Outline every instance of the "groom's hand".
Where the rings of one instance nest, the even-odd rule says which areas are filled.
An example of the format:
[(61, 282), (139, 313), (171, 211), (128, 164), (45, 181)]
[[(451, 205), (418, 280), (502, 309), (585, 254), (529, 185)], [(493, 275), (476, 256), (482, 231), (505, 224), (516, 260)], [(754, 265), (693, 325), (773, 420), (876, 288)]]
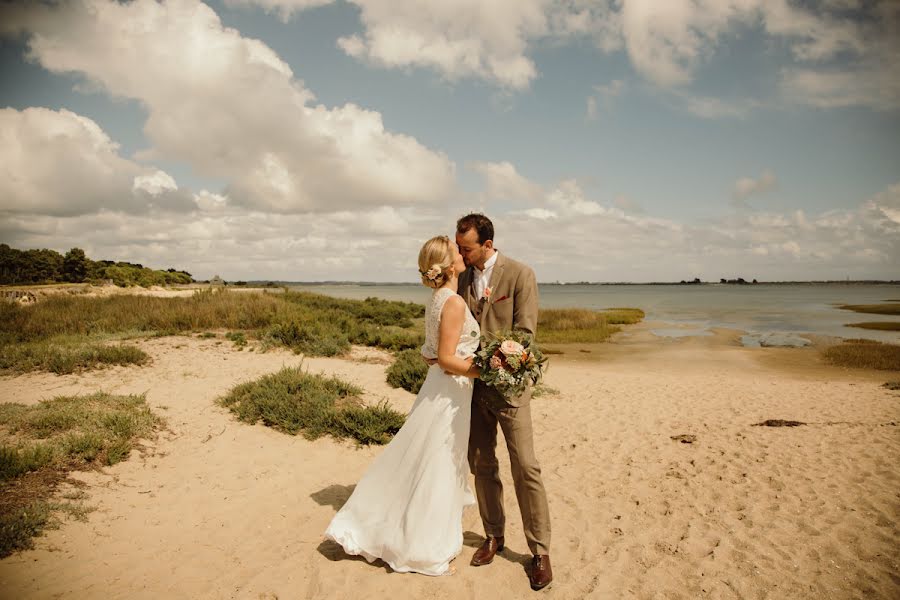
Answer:
[(436, 358), (432, 359), (433, 358), (427, 358), (423, 357), (425, 361), (429, 366), (434, 365), (438, 363), (438, 361)]

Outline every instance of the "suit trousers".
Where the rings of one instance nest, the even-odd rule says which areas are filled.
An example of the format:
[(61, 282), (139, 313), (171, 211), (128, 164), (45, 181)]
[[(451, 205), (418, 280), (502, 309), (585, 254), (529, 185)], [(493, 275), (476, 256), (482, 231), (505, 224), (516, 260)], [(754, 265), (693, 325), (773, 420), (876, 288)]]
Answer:
[(496, 454), (498, 424), (503, 432), (510, 458), (512, 477), (528, 546), (532, 554), (549, 554), (551, 529), (548, 503), (539, 465), (534, 452), (533, 433), (530, 400), (517, 407), (506, 406), (497, 402), (493, 390), (489, 390), (477, 379), (472, 402), (472, 414), (468, 457), (471, 471), (475, 477), (476, 492), (481, 517), (486, 534), (494, 537), (504, 536), (505, 518), (503, 503), (503, 488), (499, 473), (499, 464)]

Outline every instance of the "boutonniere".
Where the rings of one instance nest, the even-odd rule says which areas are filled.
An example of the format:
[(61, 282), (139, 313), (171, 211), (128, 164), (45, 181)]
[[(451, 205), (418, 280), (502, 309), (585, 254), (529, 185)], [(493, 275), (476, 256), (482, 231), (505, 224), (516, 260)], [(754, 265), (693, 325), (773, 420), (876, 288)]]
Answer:
[(484, 301), (488, 301), (490, 298), (492, 292), (492, 288), (490, 287), (486, 287), (483, 293), (481, 300)]

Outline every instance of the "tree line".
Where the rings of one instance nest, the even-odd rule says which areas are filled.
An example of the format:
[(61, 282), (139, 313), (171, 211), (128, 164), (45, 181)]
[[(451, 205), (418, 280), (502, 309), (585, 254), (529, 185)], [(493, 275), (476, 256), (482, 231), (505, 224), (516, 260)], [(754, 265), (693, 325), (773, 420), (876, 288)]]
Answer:
[(190, 273), (172, 268), (165, 270), (155, 270), (136, 263), (105, 260), (90, 260), (82, 249), (76, 247), (71, 249), (64, 255), (52, 249), (39, 249), (19, 250), (0, 243), (0, 284), (40, 284), (65, 282), (74, 283), (99, 283), (110, 282), (119, 286), (139, 285), (144, 286), (190, 283), (194, 281)]

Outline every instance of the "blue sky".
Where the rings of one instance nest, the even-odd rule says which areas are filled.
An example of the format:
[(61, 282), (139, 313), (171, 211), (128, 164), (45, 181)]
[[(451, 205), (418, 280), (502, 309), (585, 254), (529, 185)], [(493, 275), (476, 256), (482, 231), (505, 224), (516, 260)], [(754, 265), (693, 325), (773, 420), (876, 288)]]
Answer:
[(185, 268), (201, 278), (414, 281), (417, 249), (431, 235), (451, 233), (456, 216), (481, 209), (494, 219), (500, 249), (535, 266), (540, 281), (663, 281), (741, 276), (766, 280), (899, 278), (900, 245), (900, 84), (895, 76), (900, 58), (900, 10), (895, 2), (751, 0), (595, 0), (454, 0), (431, 5), (411, 0), (232, 0), (204, 4), (196, 0), (113, 2), (88, 0), (47, 5), (12, 3), (0, 7), (0, 61), (5, 83), (0, 89), (1, 239), (16, 247), (84, 248), (90, 256)]

